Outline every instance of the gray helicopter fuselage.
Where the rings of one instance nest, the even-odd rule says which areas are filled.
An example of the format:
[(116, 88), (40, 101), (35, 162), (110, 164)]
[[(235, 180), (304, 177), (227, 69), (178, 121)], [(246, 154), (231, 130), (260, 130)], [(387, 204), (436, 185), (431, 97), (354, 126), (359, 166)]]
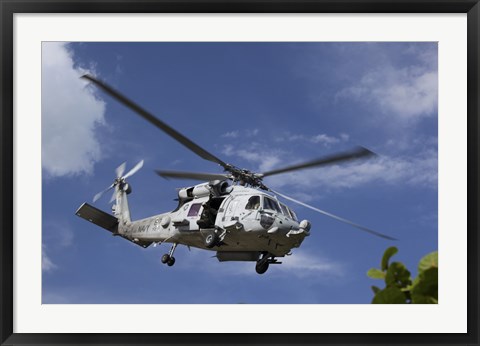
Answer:
[[(209, 194), (205, 196), (200, 195), (185, 201), (180, 200), (179, 205), (176, 210), (140, 220), (120, 222), (118, 226), (118, 234), (134, 242), (145, 243), (175, 243), (203, 249), (225, 252), (241, 251), (248, 252), (268, 252), (275, 256), (285, 256), (292, 248), (299, 247), (303, 240), (309, 233), (309, 223), (304, 220), (303, 225), (308, 224), (308, 229), (303, 229), (290, 209), (276, 201), (275, 197), (257, 189), (240, 186), (232, 186), (227, 194), (216, 196)], [(209, 249), (205, 244), (205, 239), (207, 235), (215, 231), (221, 235), (221, 245)], [(213, 215), (208, 213), (207, 209), (213, 209)], [(217, 204), (213, 208), (208, 204)], [(277, 204), (272, 206), (273, 200)], [(254, 206), (252, 200), (257, 202)]]

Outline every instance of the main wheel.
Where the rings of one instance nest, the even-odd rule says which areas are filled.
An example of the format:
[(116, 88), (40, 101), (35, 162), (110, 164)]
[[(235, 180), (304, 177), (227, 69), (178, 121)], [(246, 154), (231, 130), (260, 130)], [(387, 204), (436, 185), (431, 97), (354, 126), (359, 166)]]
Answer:
[(161, 262), (164, 264), (168, 263), (169, 259), (170, 261), (170, 256), (168, 254), (164, 254), (161, 259)]
[(263, 274), (268, 270), (269, 266), (269, 262), (264, 262), (266, 263), (261, 264), (257, 262), (256, 267), (256, 272), (259, 274)]
[(205, 239), (205, 246), (208, 248), (212, 248), (218, 244), (219, 238), (217, 234), (213, 233), (208, 235), (207, 236)]
[(173, 266), (175, 262), (175, 259), (172, 255), (172, 257), (170, 257), (167, 263), (168, 266)]

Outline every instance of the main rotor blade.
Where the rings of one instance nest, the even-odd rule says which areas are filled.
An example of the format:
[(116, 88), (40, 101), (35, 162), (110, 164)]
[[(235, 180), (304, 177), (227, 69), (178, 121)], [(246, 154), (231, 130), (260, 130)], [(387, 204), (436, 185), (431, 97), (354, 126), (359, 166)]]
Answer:
[(124, 176), (122, 177), (125, 179), (131, 176), (136, 173), (139, 169), (141, 169), (144, 163), (144, 160), (142, 160), (134, 167)]
[(167, 179), (169, 178), (182, 179), (189, 179), (205, 181), (220, 180), (224, 180), (230, 178), (230, 175), (226, 174), (204, 173), (190, 172), (174, 171), (170, 171), (156, 170), (157, 174)]
[(390, 240), (397, 240), (397, 239), (381, 233), (375, 231), (360, 225), (348, 220), (335, 215), (317, 208), (297, 200), (291, 197), (282, 194), (276, 191), (270, 189), (270, 191), (286, 199), (308, 208), (325, 215), (333, 218), (337, 220), (348, 224), (368, 233)]
[(89, 80), (102, 89), (111, 96), (116, 99), (148, 121), (152, 124), (157, 127), (189, 149), (204, 159), (217, 163), (223, 167), (227, 167), (227, 164), (204, 149), (202, 148), (186, 137), (135, 103), (105, 83), (96, 79), (96, 78), (87, 74), (82, 76), (82, 78)]
[(120, 166), (116, 168), (115, 173), (116, 171), (116, 177), (118, 178), (122, 177), (123, 174), (125, 170), (126, 166), (126, 162), (125, 162), (120, 165)]
[(263, 177), (269, 176), (282, 173), (303, 169), (313, 167), (323, 166), (352, 160), (361, 158), (365, 158), (371, 156), (376, 156), (376, 154), (369, 150), (363, 147), (358, 147), (351, 151), (333, 155), (300, 164), (298, 164), (279, 169), (273, 170), (263, 173)]
[(114, 184), (110, 185), (109, 187), (102, 191), (98, 193), (94, 196), (93, 201), (94, 203), (99, 199), (107, 192), (114, 187)]

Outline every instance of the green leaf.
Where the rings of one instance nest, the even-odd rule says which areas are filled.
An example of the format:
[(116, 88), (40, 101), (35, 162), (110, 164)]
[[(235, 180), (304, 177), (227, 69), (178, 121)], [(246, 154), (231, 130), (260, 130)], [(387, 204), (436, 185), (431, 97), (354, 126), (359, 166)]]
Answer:
[(376, 294), (382, 290), (378, 287), (376, 286), (375, 286), (371, 286), (373, 292)]
[(416, 304), (438, 304), (438, 268), (433, 267), (426, 270), (419, 274), (419, 279), (416, 285), (412, 289), (411, 294), (412, 298), (412, 302)]
[(412, 303), (415, 304), (438, 304), (438, 300), (432, 297), (428, 296), (416, 295), (412, 295)]
[(388, 264), (389, 260), (392, 256), (398, 252), (398, 249), (395, 247), (389, 247), (384, 253), (381, 264), (381, 268), (384, 272), (385, 271), (388, 269)]
[(385, 281), (387, 286), (394, 286), (400, 288), (404, 288), (410, 285), (411, 283), (410, 273), (407, 269), (403, 263), (397, 262), (392, 262), (389, 267), (386, 274)]
[(417, 276), (413, 281), (412, 286), (411, 284), (411, 289), (412, 289), (417, 285), (420, 280), (419, 276)]
[(419, 275), (424, 271), (429, 269), (430, 268), (435, 267), (433, 268), (438, 268), (438, 252), (436, 251), (429, 254), (428, 254), (421, 259), (419, 263), (418, 268)]
[(376, 268), (371, 268), (367, 273), (368, 276), (373, 279), (384, 279), (386, 274), (386, 273)]
[(375, 296), (372, 301), (372, 304), (405, 304), (406, 302), (406, 297), (401, 291), (401, 290), (395, 287), (388, 287), (383, 290), (378, 292)]

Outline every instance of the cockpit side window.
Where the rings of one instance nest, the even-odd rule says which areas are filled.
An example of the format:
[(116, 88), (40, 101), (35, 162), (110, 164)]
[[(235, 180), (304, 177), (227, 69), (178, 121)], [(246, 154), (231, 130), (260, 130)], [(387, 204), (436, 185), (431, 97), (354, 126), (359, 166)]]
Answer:
[(293, 218), (290, 214), (288, 210), (287, 206), (281, 203), (280, 202), (280, 206), (282, 210), (282, 212), (286, 217)]
[(281, 211), (280, 207), (279, 207), (277, 202), (272, 199), (265, 197), (264, 200), (264, 208), (267, 209), (273, 210), (281, 213)]
[(260, 205), (260, 196), (253, 196), (251, 197), (250, 197), (245, 207), (245, 209), (250, 210), (255, 210), (259, 209)]
[(294, 211), (291, 209), (287, 207), (293, 219), (293, 220), (298, 221), (298, 219)]

